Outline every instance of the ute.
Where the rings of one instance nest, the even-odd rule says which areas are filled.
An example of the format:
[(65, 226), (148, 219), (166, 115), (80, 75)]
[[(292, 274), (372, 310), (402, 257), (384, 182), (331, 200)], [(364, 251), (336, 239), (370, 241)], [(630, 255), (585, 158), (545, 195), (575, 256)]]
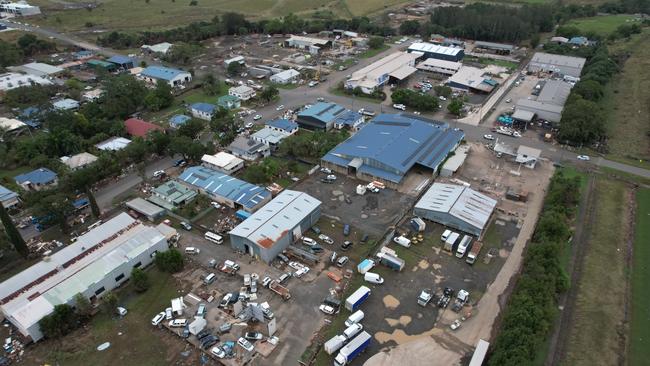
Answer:
[(417, 303), (422, 306), (426, 306), (430, 301), (433, 297), (432, 291), (429, 289), (424, 289), (424, 291), (423, 289), (418, 297), (417, 302)]

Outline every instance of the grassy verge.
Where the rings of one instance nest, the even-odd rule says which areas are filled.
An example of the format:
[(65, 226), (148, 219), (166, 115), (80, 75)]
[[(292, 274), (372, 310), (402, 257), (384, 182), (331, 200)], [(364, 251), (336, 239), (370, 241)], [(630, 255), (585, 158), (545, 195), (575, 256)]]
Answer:
[(632, 317), (630, 333), (630, 342), (629, 365), (634, 366), (646, 365), (650, 356), (650, 295), (647, 290), (647, 286), (650, 281), (650, 246), (647, 245), (650, 243), (650, 189), (640, 189), (637, 193), (637, 204), (635, 234), (632, 271), (632, 298), (631, 302), (632, 306)]
[(625, 304), (627, 273), (625, 255), (626, 249), (624, 228), (629, 220), (629, 213), (625, 204), (628, 191), (624, 182), (604, 179), (597, 179), (594, 194), (595, 219), (585, 255), (581, 277), (576, 294), (576, 301), (564, 364), (571, 365), (609, 365), (618, 363), (620, 347), (620, 334), (625, 334), (626, 330), (621, 324), (625, 316)]
[(583, 18), (575, 19), (570, 21), (565, 25), (570, 26), (575, 26), (584, 33), (588, 33), (592, 32), (604, 36), (606, 36), (614, 31), (619, 26), (634, 18), (633, 16), (624, 14), (619, 14), (615, 15), (607, 15)]
[(359, 55), (359, 58), (370, 58), (375, 56), (385, 51), (391, 47), (385, 43), (381, 48), (373, 49), (369, 49)]
[(480, 63), (484, 65), (494, 65), (504, 67), (510, 70), (512, 70), (516, 69), (519, 65), (519, 64), (511, 61), (501, 60), (497, 60), (485, 58), (470, 58), (470, 60)]
[[(151, 286), (144, 294), (136, 294), (130, 284), (117, 292), (121, 305), (126, 307), (129, 311), (124, 319), (117, 319), (105, 313), (101, 313), (94, 317), (86, 330), (80, 330), (61, 339), (60, 344), (55, 341), (48, 341), (33, 348), (27, 354), (33, 361), (37, 360), (42, 361), (26, 364), (41, 364), (48, 363), (74, 366), (89, 365), (99, 366), (106, 365), (158, 365), (169, 364), (169, 356), (167, 347), (153, 333), (157, 332), (150, 322), (153, 316), (168, 306), (171, 298), (178, 296), (171, 275), (163, 273), (154, 268), (146, 272), (149, 277)], [(111, 343), (111, 347), (103, 352), (96, 352), (96, 346), (107, 341)]]
[(344, 97), (350, 98), (353, 100), (357, 100), (362, 101), (379, 104), (382, 102), (380, 99), (374, 98), (367, 96), (353, 96), (349, 94), (347, 94), (344, 90), (337, 86), (338, 87), (333, 87), (328, 90), (331, 94)]

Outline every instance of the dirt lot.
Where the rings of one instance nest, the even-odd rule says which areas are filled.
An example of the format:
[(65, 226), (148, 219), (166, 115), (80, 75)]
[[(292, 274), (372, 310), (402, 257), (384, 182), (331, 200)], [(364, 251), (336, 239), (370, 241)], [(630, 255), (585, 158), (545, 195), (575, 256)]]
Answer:
[[(415, 201), (415, 196), (401, 193), (391, 189), (385, 189), (376, 194), (370, 193), (360, 196), (356, 194), (356, 186), (364, 182), (339, 174), (335, 184), (327, 184), (320, 181), (323, 175), (319, 172), (300, 182), (294, 189), (305, 192), (322, 201), (322, 209), (323, 215), (337, 219), (343, 223), (347, 223), (367, 233), (377, 235), (382, 234), (389, 226), (393, 225), (405, 212), (411, 208)], [(346, 197), (350, 199), (351, 203), (344, 202)]]

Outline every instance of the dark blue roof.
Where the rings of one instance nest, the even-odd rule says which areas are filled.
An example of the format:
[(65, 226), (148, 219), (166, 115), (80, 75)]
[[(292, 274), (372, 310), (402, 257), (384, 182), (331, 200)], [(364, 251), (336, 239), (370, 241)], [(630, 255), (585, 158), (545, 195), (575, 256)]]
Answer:
[(450, 151), (463, 139), (464, 135), (462, 131), (449, 129), (446, 123), (406, 114), (381, 114), (375, 118), (354, 135), (333, 149), (324, 156), (322, 160), (339, 165), (346, 166), (355, 158), (361, 159), (362, 163), (358, 170), (396, 183), (400, 182), (403, 177), (416, 163), (434, 170), (445, 159)]
[(41, 110), (37, 107), (32, 106), (24, 109), (20, 114), (20, 120), (22, 121), (30, 127), (35, 128), (39, 127), (41, 124)]
[(298, 128), (298, 124), (293, 121), (292, 121), (285, 119), (277, 119), (270, 121), (266, 122), (266, 125), (279, 129), (286, 130), (284, 131), (290, 132), (295, 129)]
[(271, 193), (264, 188), (252, 184), (214, 170), (199, 166), (188, 167), (180, 176), (179, 179), (186, 183), (197, 187), (214, 195), (226, 198), (239, 204), (248, 209), (253, 209), (261, 202), (270, 197)]
[(175, 115), (169, 119), (170, 125), (178, 127), (179, 126), (185, 123), (191, 119), (191, 117), (184, 115)]
[(122, 65), (126, 64), (133, 63), (133, 59), (129, 57), (121, 55), (116, 55), (111, 57), (106, 61), (120, 65)]
[(33, 171), (23, 174), (14, 177), (16, 182), (19, 184), (21, 184), (29, 181), (34, 184), (47, 184), (55, 180), (57, 176), (57, 174), (50, 170), (46, 168), (40, 168)]
[(212, 104), (199, 102), (201, 103), (195, 103), (191, 105), (191, 109), (197, 110), (206, 113), (212, 113), (216, 110), (216, 106)]
[(349, 126), (353, 126), (354, 124), (362, 119), (362, 115), (356, 112), (350, 110), (346, 110), (346, 111), (338, 115), (335, 119), (334, 123), (337, 124), (341, 124)]
[(169, 68), (161, 66), (149, 66), (142, 71), (141, 74), (142, 75), (156, 79), (160, 79), (169, 81), (171, 80), (180, 74), (187, 72), (177, 69)]
[(346, 111), (344, 107), (333, 103), (319, 102), (307, 109), (298, 113), (298, 117), (311, 117), (323, 122), (323, 123), (328, 124), (334, 121), (338, 115)]

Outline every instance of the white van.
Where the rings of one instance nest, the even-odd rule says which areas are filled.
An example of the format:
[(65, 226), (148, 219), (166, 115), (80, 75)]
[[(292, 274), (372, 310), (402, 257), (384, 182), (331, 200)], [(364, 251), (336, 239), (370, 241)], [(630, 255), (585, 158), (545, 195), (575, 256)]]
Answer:
[(367, 283), (368, 282), (375, 284), (381, 284), (385, 281), (384, 280), (382, 277), (375, 273), (370, 272), (366, 272), (364, 275), (364, 279)]
[(472, 239), (472, 237), (468, 235), (465, 235), (462, 240), (458, 246), (456, 253), (456, 257), (461, 258), (464, 256), (467, 250), (471, 243)]
[(173, 319), (175, 320), (171, 320), (168, 324), (169, 327), (185, 327), (187, 323), (187, 319)]
[(445, 230), (441, 236), (441, 241), (445, 242), (452, 233), (452, 231), (450, 230)]
[(210, 273), (204, 278), (203, 282), (207, 285), (211, 284), (216, 280), (216, 276), (215, 273)]
[(217, 244), (222, 244), (223, 242), (223, 237), (215, 233), (209, 232), (209, 231), (205, 233), (204, 238), (207, 240)]
[(349, 340), (351, 339), (364, 329), (363, 328), (362, 324), (358, 323), (357, 323), (350, 326), (344, 330), (343, 335)]
[(198, 254), (200, 253), (200, 249), (193, 247), (189, 247), (185, 248), (185, 253), (188, 254)]
[(393, 239), (394, 242), (400, 245), (408, 248), (411, 244), (411, 241), (405, 237), (403, 236), (398, 236)]
[(351, 314), (345, 322), (345, 327), (349, 327), (360, 322), (364, 319), (364, 314), (362, 310), (359, 310), (352, 314)]

